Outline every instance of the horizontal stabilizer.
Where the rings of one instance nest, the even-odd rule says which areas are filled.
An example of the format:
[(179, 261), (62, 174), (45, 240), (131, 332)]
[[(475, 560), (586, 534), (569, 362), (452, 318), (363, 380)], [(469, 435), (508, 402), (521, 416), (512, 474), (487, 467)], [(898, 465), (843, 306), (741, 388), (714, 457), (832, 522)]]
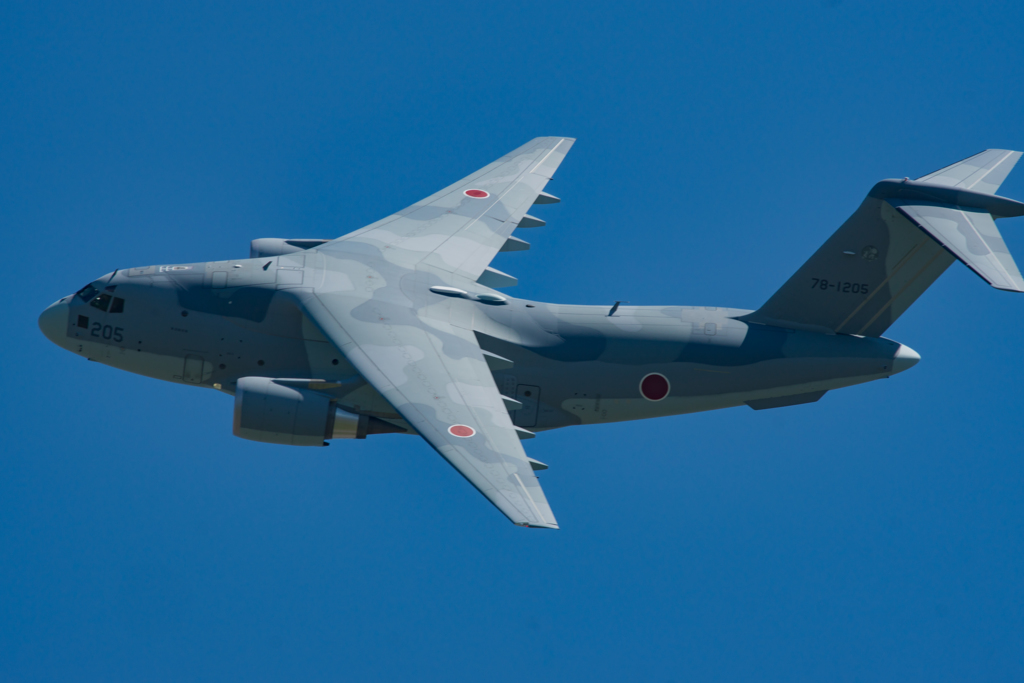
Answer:
[(1021, 156), (1022, 152), (998, 149), (990, 149), (917, 179), (924, 182), (951, 187), (957, 187), (985, 194), (995, 194)]
[(887, 200), (892, 204), (894, 200), (906, 203), (923, 203), (942, 204), (983, 210), (991, 214), (996, 218), (1015, 217), (1024, 216), (1024, 203), (996, 195), (981, 193), (968, 189), (949, 187), (918, 181), (889, 179), (878, 182), (869, 193), (870, 197)]
[(983, 210), (923, 203), (917, 204), (907, 203), (889, 199), (889, 203), (995, 288), (1008, 291), (1024, 292), (1024, 280), (991, 215)]

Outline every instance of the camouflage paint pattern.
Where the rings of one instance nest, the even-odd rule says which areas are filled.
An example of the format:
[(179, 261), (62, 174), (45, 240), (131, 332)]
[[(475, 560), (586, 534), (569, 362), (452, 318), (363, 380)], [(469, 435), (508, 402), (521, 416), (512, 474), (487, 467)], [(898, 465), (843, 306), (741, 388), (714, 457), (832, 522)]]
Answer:
[[(567, 426), (649, 418), (745, 405), (762, 410), (814, 401), (830, 390), (890, 376), (915, 364), (917, 354), (879, 335), (951, 264), (956, 253), (899, 210), (899, 199), (872, 196), (759, 311), (691, 306), (584, 306), (551, 304), (514, 298), (495, 290), (516, 280), (488, 267), (497, 251), (525, 248), (511, 234), (516, 227), (544, 223), (526, 213), (534, 204), (558, 201), (542, 190), (574, 141), (567, 138), (538, 138), (459, 182), (394, 215), (341, 238), (291, 253), (256, 258), (120, 270), (98, 279), (82, 294), (63, 298), (44, 312), (39, 324), (52, 341), (84, 357), (154, 378), (214, 388), (229, 394), (244, 377), (288, 378), (289, 385), (330, 397), (342, 410), (377, 420), (391, 430), (419, 434), (512, 521), (523, 526), (557, 528), (556, 520), (520, 442), (535, 432)], [(1018, 158), (989, 152), (938, 173), (951, 185), (961, 175), (986, 188)], [(114, 295), (123, 301), (118, 312), (108, 304)]]

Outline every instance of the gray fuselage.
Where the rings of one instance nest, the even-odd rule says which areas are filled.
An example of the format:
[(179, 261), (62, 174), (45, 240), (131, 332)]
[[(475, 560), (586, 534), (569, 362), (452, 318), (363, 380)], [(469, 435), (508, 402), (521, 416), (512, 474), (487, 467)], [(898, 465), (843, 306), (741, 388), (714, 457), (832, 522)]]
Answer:
[[(515, 425), (537, 431), (575, 425), (640, 419), (747, 405), (760, 409), (816, 401), (825, 391), (887, 377), (915, 364), (919, 357), (911, 350), (887, 339), (795, 330), (736, 320), (748, 310), (693, 306), (619, 307), (612, 315), (610, 306), (555, 305), (506, 297), (502, 303), (460, 301), (484, 350), (509, 361), (492, 367), (499, 392), (523, 404), (512, 413)], [(238, 378), (253, 376), (326, 380), (318, 388), (331, 394), (341, 408), (409, 427), (382, 396), (361, 377), (296, 304), (289, 290), (317, 287), (317, 256), (311, 252), (284, 256), (119, 270), (96, 281), (81, 294), (65, 297), (43, 312), (39, 324), (51, 341), (86, 358), (141, 375), (233, 393)]]

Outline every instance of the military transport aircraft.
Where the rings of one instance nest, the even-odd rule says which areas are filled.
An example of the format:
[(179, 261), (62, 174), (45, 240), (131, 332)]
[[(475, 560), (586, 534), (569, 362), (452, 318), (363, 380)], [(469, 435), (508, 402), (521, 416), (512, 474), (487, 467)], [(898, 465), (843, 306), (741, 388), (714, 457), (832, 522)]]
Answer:
[(130, 268), (107, 274), (46, 308), (38, 323), (51, 342), (88, 359), (154, 378), (214, 389), (234, 396), (234, 435), (257, 441), (308, 447), (384, 433), (419, 434), (517, 526), (558, 528), (535, 472), (547, 466), (528, 457), (521, 442), (540, 431), (576, 425), (650, 418), (745, 405), (760, 410), (814, 402), (831, 390), (887, 377), (912, 367), (921, 358), (912, 349), (880, 336), (957, 258), (997, 289), (1024, 292), (1024, 283), (993, 219), (1024, 215), (1024, 204), (994, 195), (1022, 152), (991, 149), (916, 180), (883, 180), (875, 185), (859, 208), (769, 300), (756, 311), (704, 306), (557, 305), (514, 298), (496, 290), (517, 284), (516, 278), (488, 266), (497, 252), (529, 249), (512, 231), (545, 225), (526, 211), (560, 200), (542, 191), (574, 142), (572, 138), (537, 138), (466, 178), (404, 210), (338, 239), (256, 239), (247, 259)]

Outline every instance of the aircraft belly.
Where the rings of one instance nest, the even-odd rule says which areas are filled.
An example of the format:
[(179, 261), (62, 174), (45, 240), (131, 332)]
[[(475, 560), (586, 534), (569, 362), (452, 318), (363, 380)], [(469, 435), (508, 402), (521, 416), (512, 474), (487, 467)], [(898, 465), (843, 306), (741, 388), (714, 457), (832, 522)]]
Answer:
[[(704, 411), (742, 405), (749, 401), (825, 391), (890, 376), (895, 341), (790, 331), (762, 325), (750, 325), (719, 317), (710, 328), (710, 315), (701, 320), (679, 321), (621, 333), (621, 327), (604, 336), (574, 320), (576, 337), (563, 326), (560, 346), (525, 346), (487, 337), (481, 338), (482, 347), (514, 362), (511, 369), (494, 373), (499, 387), (507, 395), (514, 395), (515, 387), (527, 385), (538, 387), (541, 399), (533, 431), (576, 425), (640, 419)], [(642, 379), (653, 373), (663, 376), (671, 387), (667, 396), (658, 400), (645, 399), (640, 389)]]
[(166, 381), (183, 382), (184, 356), (155, 353), (100, 343), (76, 340), (70, 347), (72, 351), (88, 359), (137, 374)]
[(601, 396), (590, 398), (575, 397), (563, 399), (559, 407), (565, 418), (561, 424), (538, 425), (538, 430), (578, 424), (596, 424), (608, 422), (627, 421), (707, 411), (745, 405), (748, 401), (827, 391), (888, 377), (889, 372), (866, 375), (845, 376), (806, 382), (765, 385), (750, 378), (749, 386), (738, 389), (705, 385), (706, 394), (696, 390), (686, 395), (670, 396), (660, 401), (652, 402), (640, 396), (625, 398), (608, 398)]

